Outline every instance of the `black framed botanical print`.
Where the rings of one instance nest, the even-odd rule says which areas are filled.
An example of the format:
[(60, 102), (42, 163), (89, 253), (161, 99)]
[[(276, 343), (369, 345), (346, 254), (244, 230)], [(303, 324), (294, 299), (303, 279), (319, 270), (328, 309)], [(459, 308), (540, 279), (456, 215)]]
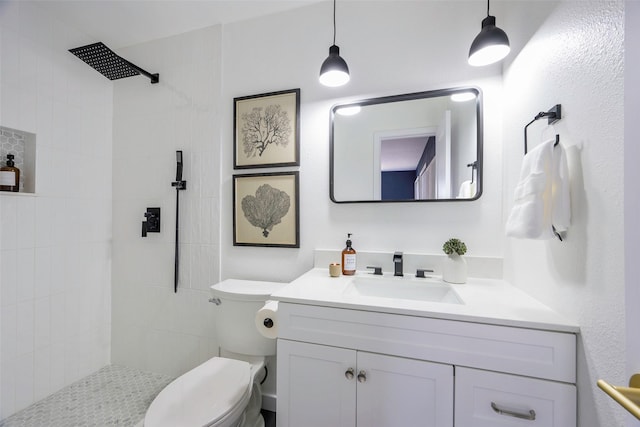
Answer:
[(300, 97), (300, 88), (275, 92), (234, 98), (234, 169), (289, 166), (299, 166), (300, 162), (299, 143), (300, 126), (299, 121)]
[(289, 172), (261, 173), (233, 175), (233, 246), (258, 246), (299, 248), (299, 171)]

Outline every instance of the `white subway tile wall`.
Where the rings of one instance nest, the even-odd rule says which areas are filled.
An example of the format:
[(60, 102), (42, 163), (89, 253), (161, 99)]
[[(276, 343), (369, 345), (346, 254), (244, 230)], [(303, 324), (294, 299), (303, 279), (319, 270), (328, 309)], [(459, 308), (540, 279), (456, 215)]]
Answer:
[[(123, 49), (118, 53), (160, 73), (160, 84), (152, 85), (141, 76), (123, 79), (114, 85), (113, 156), (114, 171), (113, 218), (113, 324), (112, 363), (178, 376), (218, 353), (215, 329), (215, 306), (208, 302), (210, 286), (219, 280), (220, 186), (218, 144), (220, 89), (219, 85), (221, 28), (217, 26), (161, 39)], [(178, 292), (174, 294), (174, 259), (176, 192), (171, 186), (176, 170), (175, 150), (183, 150), (184, 176), (188, 188), (180, 193), (180, 271)], [(161, 231), (141, 239), (141, 219), (146, 207), (161, 207)]]
[[(0, 161), (3, 165), (7, 151), (15, 152), (17, 165), (23, 174), (24, 152), (34, 150), (38, 185), (33, 194), (11, 193), (0, 192), (0, 419), (5, 418), (110, 363), (111, 323), (110, 315), (111, 287), (111, 135), (113, 84), (66, 51), (71, 47), (86, 44), (87, 38), (47, 14), (31, 2), (8, 1), (3, 3), (0, 15), (0, 61), (2, 65), (0, 84)], [(29, 138), (37, 134), (37, 147)]]

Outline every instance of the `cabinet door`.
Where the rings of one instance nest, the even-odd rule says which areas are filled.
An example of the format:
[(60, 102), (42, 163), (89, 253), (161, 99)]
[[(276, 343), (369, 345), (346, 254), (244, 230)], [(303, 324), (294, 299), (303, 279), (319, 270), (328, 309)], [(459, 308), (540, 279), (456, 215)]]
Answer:
[(277, 350), (277, 427), (352, 427), (356, 425), (355, 403), (356, 393), (356, 352), (352, 350), (278, 339)]
[(358, 371), (357, 406), (357, 427), (453, 427), (453, 410), (454, 387), (453, 366), (397, 357), (369, 353), (359, 352), (357, 358)]
[(456, 367), (455, 376), (455, 421), (456, 427), (576, 427), (576, 390), (574, 385), (474, 369)]

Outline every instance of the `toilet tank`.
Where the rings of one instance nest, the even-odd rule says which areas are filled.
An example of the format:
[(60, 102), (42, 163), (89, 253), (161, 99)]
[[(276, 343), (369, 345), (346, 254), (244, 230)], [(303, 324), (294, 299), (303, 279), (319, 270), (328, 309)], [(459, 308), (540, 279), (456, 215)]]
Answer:
[(220, 347), (231, 352), (254, 356), (268, 356), (276, 354), (276, 340), (263, 337), (258, 331), (255, 324), (255, 316), (257, 312), (269, 298), (271, 294), (283, 287), (284, 283), (227, 279), (210, 287), (213, 298), (219, 300), (219, 304), (214, 307), (217, 334)]

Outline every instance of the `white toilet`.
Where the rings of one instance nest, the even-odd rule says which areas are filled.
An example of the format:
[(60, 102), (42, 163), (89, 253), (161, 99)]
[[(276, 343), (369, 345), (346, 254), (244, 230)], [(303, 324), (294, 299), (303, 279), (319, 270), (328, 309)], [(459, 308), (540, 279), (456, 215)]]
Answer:
[(144, 427), (264, 427), (264, 421), (260, 413), (262, 396), (259, 382), (265, 377), (265, 356), (276, 355), (276, 340), (263, 337), (258, 331), (255, 322), (255, 315), (272, 293), (285, 285), (280, 283), (228, 279), (211, 287), (212, 302), (216, 304), (216, 326), (222, 357), (214, 357), (179, 377), (161, 391), (148, 408), (143, 423)]

